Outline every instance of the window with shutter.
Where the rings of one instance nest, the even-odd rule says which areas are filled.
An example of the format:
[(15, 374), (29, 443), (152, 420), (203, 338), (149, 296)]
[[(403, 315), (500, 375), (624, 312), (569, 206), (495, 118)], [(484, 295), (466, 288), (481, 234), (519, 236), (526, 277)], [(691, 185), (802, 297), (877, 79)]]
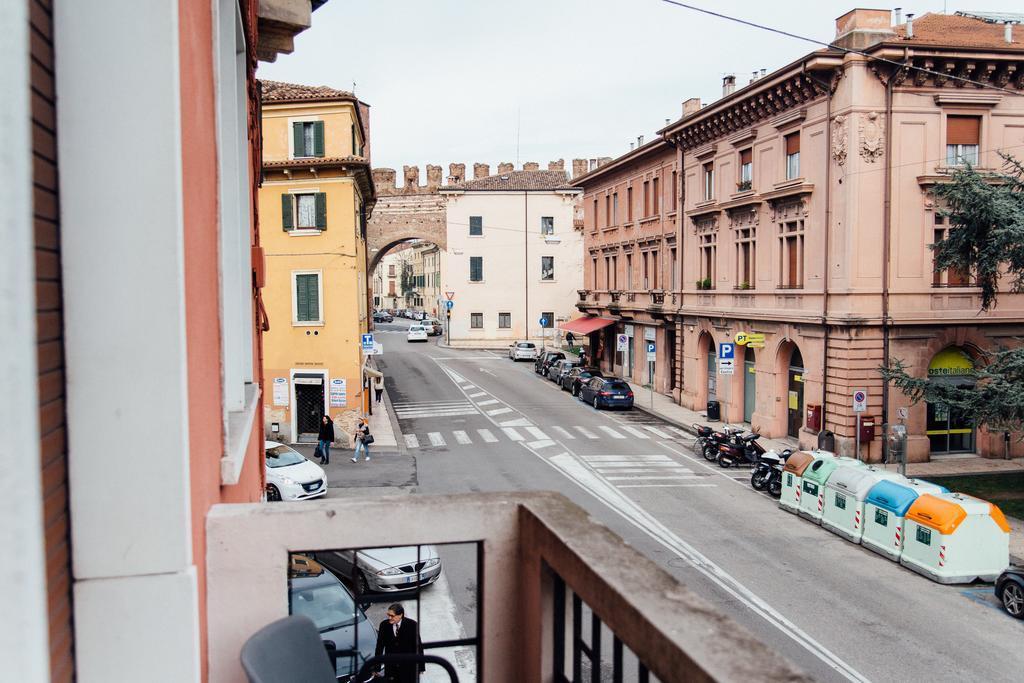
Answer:
[(283, 230), (288, 231), (294, 229), (294, 217), (293, 198), (290, 193), (285, 193), (281, 195), (282, 203), (282, 226)]
[(312, 143), (312, 156), (319, 157), (323, 157), (325, 153), (324, 121), (316, 121), (311, 124), (313, 138)]
[(293, 158), (298, 158), (306, 156), (305, 151), (305, 147), (304, 124), (301, 122), (296, 122), (292, 124), (293, 126)]
[(789, 135), (785, 136), (786, 157), (786, 179), (794, 179), (800, 177), (800, 166), (799, 162), (800, 156), (800, 133), (796, 132)]
[(325, 231), (326, 227), (326, 193), (317, 193), (314, 195), (315, 199), (315, 227)]
[(470, 216), (469, 235), (472, 236), (482, 236), (482, 216)]
[(752, 186), (752, 149), (747, 149), (740, 151), (740, 176), (738, 184), (738, 190), (743, 191), (750, 190)]
[(947, 130), (947, 166), (958, 166), (968, 164), (977, 165), (979, 161), (980, 127), (981, 119), (976, 116), (950, 116), (946, 118)]
[(295, 291), (295, 316), (296, 322), (321, 322), (319, 303), (319, 275), (315, 273), (301, 273), (294, 276)]
[(295, 196), (294, 200), (297, 204), (296, 218), (297, 216), (296, 227), (300, 229), (313, 229), (317, 227), (316, 218), (316, 213), (317, 203), (315, 194), (300, 194)]
[(470, 258), (470, 281), (475, 282), (479, 282), (483, 281), (482, 263), (483, 259), (482, 257), (475, 256)]

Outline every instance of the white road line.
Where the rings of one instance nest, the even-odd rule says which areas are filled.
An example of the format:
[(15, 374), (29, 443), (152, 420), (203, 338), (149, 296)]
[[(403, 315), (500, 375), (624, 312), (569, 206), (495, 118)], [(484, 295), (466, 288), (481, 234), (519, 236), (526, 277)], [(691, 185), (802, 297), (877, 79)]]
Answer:
[[(641, 468), (627, 469), (609, 469), (608, 473), (622, 474), (631, 473), (639, 474), (646, 473), (685, 472), (691, 472), (682, 467), (678, 470), (672, 469), (655, 469)], [(604, 468), (596, 468), (599, 473), (604, 474)]]
[(677, 427), (671, 426), (667, 428), (681, 437), (690, 439), (695, 438), (694, 435), (687, 432)]
[(676, 462), (668, 456), (660, 454), (653, 454), (651, 455), (588, 455), (580, 456), (586, 461), (592, 461), (596, 462), (603, 461), (626, 460), (633, 461), (663, 461)]
[(479, 406), (498, 404), (500, 402), (496, 399), (488, 399), (490, 400), (480, 401), (476, 404)]
[(529, 441), (527, 445), (532, 448), (537, 449), (549, 447), (555, 445), (555, 441), (544, 439), (540, 440), (530, 442)]
[(710, 465), (702, 459), (689, 455), (667, 443), (662, 442), (661, 445), (665, 448), (691, 461), (717, 475), (738, 485), (748, 488), (749, 483), (742, 483), (727, 474), (719, 467)]
[(419, 443), (417, 438), (415, 434), (405, 434), (404, 437), (407, 448), (413, 449), (419, 447)]
[(594, 467), (598, 469), (611, 468), (609, 469), (620, 468), (635, 468), (639, 467), (648, 468), (676, 468), (688, 471), (693, 471), (679, 465), (674, 462), (624, 462), (614, 461), (612, 462), (601, 462), (589, 463)]
[(614, 438), (621, 439), (627, 438), (610, 427), (602, 425), (598, 428), (600, 429), (608, 434)]
[(656, 475), (646, 476), (632, 475), (630, 476), (606, 476), (605, 479), (613, 481), (660, 480), (693, 480), (702, 479), (703, 477), (699, 475)]
[(645, 439), (645, 440), (650, 438), (647, 434), (640, 430), (626, 425), (619, 425), (621, 429), (625, 431), (639, 439)]
[(464, 384), (460, 384), (460, 388), (461, 388), (467, 391), (478, 388), (476, 386), (470, 383), (466, 383)]
[(460, 430), (456, 430), (452, 432), (455, 438), (457, 443), (463, 445), (468, 445), (473, 444), (469, 436), (465, 431)]
[(592, 432), (581, 426), (575, 426), (573, 427), (585, 437), (589, 439), (599, 439), (600, 437)]
[(562, 427), (558, 426), (551, 426), (550, 428), (560, 435), (562, 438), (567, 439), (574, 440), (575, 436), (573, 435), (567, 430)]
[(510, 427), (501, 427), (502, 431), (513, 441), (523, 441), (524, 437), (516, 430)]
[(396, 413), (397, 418), (412, 419), (438, 417), (448, 417), (464, 415), (474, 415), (480, 412), (475, 409), (463, 409), (452, 411), (429, 411)]
[(549, 437), (542, 431), (538, 428), (534, 426), (527, 426), (526, 429), (529, 433), (537, 439), (542, 440), (549, 440)]
[(490, 416), (505, 414), (513, 412), (511, 408), (504, 407), (506, 408), (500, 408), (493, 410), (487, 411), (487, 414)]
[(484, 396), (488, 395), (487, 394), (487, 392), (476, 392), (468, 395), (471, 398), (476, 398)]
[(395, 409), (410, 408), (436, 407), (448, 407), (471, 406), (472, 402), (465, 400), (454, 400), (452, 401), (433, 401), (411, 402), (406, 402), (394, 403), (393, 406)]
[(484, 441), (486, 443), (494, 443), (498, 442), (498, 440), (489, 429), (477, 429), (478, 433)]
[(621, 484), (616, 487), (621, 489), (630, 488), (643, 488), (666, 487), (715, 487), (718, 485), (712, 484)]
[(510, 420), (498, 423), (499, 426), (504, 427), (523, 427), (530, 426), (532, 423), (528, 420), (521, 418)]
[(670, 434), (662, 430), (652, 426), (648, 425), (643, 425), (644, 428), (659, 437), (669, 439), (673, 437)]
[(442, 436), (439, 432), (429, 432), (428, 437), (432, 446), (445, 446), (446, 443)]

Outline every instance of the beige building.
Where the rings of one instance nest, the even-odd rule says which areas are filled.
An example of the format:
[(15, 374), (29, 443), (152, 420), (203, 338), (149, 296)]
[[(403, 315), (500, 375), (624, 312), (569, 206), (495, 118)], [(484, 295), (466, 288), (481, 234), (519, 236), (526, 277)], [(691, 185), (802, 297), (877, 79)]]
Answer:
[(498, 174), (441, 187), (440, 194), (446, 199), (447, 221), (447, 266), (442, 278), (444, 292), (454, 292), (449, 338), (453, 346), (482, 347), (503, 347), (518, 339), (552, 339), (558, 321), (568, 320), (575, 312), (573, 302), (583, 282), (582, 264), (583, 236), (574, 226), (574, 210), (581, 194), (563, 170), (512, 170), (510, 163), (499, 168)]

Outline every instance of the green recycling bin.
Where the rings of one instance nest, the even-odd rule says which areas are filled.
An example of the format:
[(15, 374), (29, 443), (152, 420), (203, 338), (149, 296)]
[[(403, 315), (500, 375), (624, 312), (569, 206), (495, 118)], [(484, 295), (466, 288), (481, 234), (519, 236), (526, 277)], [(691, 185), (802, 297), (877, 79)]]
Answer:
[(867, 467), (864, 463), (853, 458), (828, 456), (816, 458), (804, 471), (801, 484), (802, 489), (799, 506), (797, 511), (799, 515), (819, 524), (821, 523), (825, 497), (825, 486), (829, 478), (839, 466), (861, 468)]

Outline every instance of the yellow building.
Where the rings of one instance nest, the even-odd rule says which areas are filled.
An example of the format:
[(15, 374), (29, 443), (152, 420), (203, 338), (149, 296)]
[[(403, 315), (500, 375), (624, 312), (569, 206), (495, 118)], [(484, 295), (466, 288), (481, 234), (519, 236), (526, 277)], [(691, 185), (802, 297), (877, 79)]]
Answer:
[(350, 93), (329, 88), (262, 81), (263, 181), (259, 194), (260, 236), (265, 253), (266, 283), (262, 293), (270, 328), (263, 336), (263, 365), (266, 433), (270, 439), (286, 441), (315, 441), (322, 414), (329, 414), (335, 422), (336, 437), (344, 442), (341, 430), (350, 431), (368, 399), (363, 390), (361, 336), (368, 331), (368, 287), (366, 267), (366, 223), (375, 201), (368, 151), (368, 108)]

